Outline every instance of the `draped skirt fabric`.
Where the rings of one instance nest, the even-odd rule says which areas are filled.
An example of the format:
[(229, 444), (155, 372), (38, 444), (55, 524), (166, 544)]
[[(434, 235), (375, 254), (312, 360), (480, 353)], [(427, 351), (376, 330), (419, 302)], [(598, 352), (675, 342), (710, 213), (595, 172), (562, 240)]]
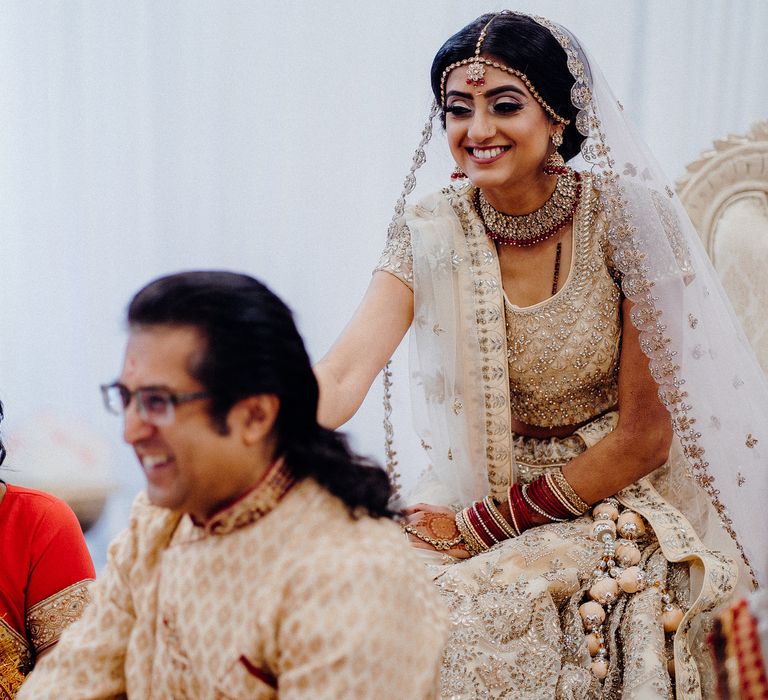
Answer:
[[(609, 654), (609, 675), (602, 683), (592, 675), (583, 625), (577, 609), (586, 599), (604, 548), (592, 535), (593, 519), (589, 514), (568, 522), (535, 527), (516, 538), (501, 543), (484, 553), (462, 561), (422, 550), (429, 570), (446, 601), (451, 619), (451, 632), (442, 667), (441, 698), (445, 700), (565, 698), (711, 698), (708, 656), (703, 640), (708, 612), (724, 600), (733, 586), (736, 570), (731, 559), (705, 549), (685, 517), (661, 497), (646, 478), (617, 494), (620, 504), (641, 514), (650, 526), (639, 544), (642, 554), (641, 565), (649, 582), (660, 582), (634, 594), (622, 594), (607, 616), (603, 629)], [(519, 480), (525, 483), (573, 458), (613, 428), (616, 418), (603, 418), (577, 436), (541, 440), (517, 436), (514, 440)], [(668, 590), (686, 613), (676, 635), (665, 634), (662, 622), (662, 586)]]

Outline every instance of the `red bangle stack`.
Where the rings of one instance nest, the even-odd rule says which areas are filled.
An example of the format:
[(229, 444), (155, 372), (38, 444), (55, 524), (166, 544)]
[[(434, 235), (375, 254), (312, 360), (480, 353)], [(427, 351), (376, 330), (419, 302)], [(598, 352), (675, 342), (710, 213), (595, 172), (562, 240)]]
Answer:
[(563, 522), (584, 512), (588, 506), (572, 489), (560, 471), (544, 475), (527, 485), (514, 484), (508, 490), (508, 500), (511, 523), (503, 516), (490, 496), (456, 513), (456, 523), (469, 553), (474, 554), (484, 551), (504, 540), (518, 535), (536, 524), (537, 514), (550, 522)]
[(588, 506), (572, 489), (561, 472), (557, 471), (543, 475), (527, 485), (514, 484), (509, 490), (509, 505), (513, 523), (521, 533), (535, 524), (536, 514), (545, 518), (550, 522), (563, 522), (582, 514), (587, 510)]
[(456, 522), (463, 537), (468, 550), (472, 554), (487, 550), (494, 545), (506, 539), (517, 536), (519, 532), (511, 526), (500, 512), (492, 497), (488, 497), (457, 513)]
[(524, 499), (522, 486), (516, 483), (510, 487), (508, 494), (508, 503), (514, 527), (521, 533), (530, 528), (534, 525), (535, 512)]
[[(477, 530), (484, 542), (490, 546), (504, 540), (508, 537), (495, 521), (487, 509), (484, 501), (477, 501), (469, 510), (468, 515), (473, 528)], [(489, 539), (486, 539), (486, 534)]]
[(523, 488), (523, 496), (528, 504), (536, 511), (553, 522), (562, 522), (570, 519), (571, 514), (558, 499), (544, 475)]

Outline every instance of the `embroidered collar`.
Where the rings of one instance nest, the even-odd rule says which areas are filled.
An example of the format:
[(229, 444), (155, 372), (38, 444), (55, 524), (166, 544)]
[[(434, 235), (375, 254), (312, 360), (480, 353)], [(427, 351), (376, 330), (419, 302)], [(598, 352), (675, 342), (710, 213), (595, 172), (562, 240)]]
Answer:
[(255, 522), (273, 510), (294, 484), (295, 480), (281, 457), (272, 464), (256, 486), (233, 503), (215, 513), (204, 523), (195, 523), (195, 530), (201, 530), (207, 535), (224, 535)]

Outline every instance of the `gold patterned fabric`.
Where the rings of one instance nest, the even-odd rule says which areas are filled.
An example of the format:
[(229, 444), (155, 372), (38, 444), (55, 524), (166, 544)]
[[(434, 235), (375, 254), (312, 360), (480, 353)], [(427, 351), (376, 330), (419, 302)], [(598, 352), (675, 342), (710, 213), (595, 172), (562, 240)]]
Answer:
[[(504, 305), (511, 412), (515, 418), (528, 424), (546, 427), (579, 424), (614, 407), (618, 397), (618, 368), (621, 326), (620, 306), (621, 296), (610, 262), (604, 219), (588, 173), (584, 173), (581, 202), (574, 217), (574, 246), (573, 261), (566, 282), (556, 295), (534, 306), (523, 308), (512, 305), (504, 294)], [(413, 288), (413, 259), (409, 228), (404, 226), (391, 231), (376, 269), (391, 273)], [(473, 204), (475, 188), (470, 187), (457, 191), (447, 190), (446, 194), (467, 231), (483, 225)]]
[(25, 677), (32, 665), (32, 655), (27, 641), (0, 618), (0, 700), (12, 700), (15, 696)]
[(618, 369), (621, 330), (620, 291), (609, 270), (605, 250), (605, 222), (598, 209), (598, 198), (589, 185), (590, 179), (585, 176), (581, 203), (574, 217), (572, 265), (565, 284), (555, 295), (531, 307), (521, 308), (513, 305), (504, 297), (509, 369), (511, 411), (514, 418), (530, 425), (549, 427), (582, 423), (615, 406), (618, 398)]
[(14, 698), (23, 681), (32, 668), (35, 657), (56, 644), (65, 628), (80, 618), (89, 599), (89, 581), (81, 581), (58, 592), (31, 607), (26, 613), (26, 624), (27, 638), (23, 637), (0, 618), (0, 700), (4, 698)]
[[(601, 684), (589, 670), (590, 657), (578, 608), (591, 584), (592, 574), (602, 555), (602, 546), (592, 534), (593, 519), (588, 515), (569, 522), (536, 527), (469, 560), (456, 561), (446, 556), (427, 558), (427, 566), (450, 609), (451, 631), (443, 663), (441, 699), (544, 699), (583, 700), (614, 698), (711, 698), (714, 692), (701, 624), (702, 616), (727, 597), (735, 581), (735, 566), (729, 559), (704, 548), (687, 520), (664, 500), (646, 478), (617, 494), (620, 503), (641, 514), (651, 527), (648, 536), (641, 541), (642, 565), (650, 580), (659, 580), (688, 612), (675, 637), (663, 634), (661, 589), (652, 586), (639, 593), (623, 596), (609, 612), (605, 626), (610, 664), (608, 677)], [(524, 484), (584, 451), (588, 443), (579, 436), (542, 440), (514, 435), (516, 458), (524, 467), (519, 476)], [(691, 596), (689, 570), (691, 561), (705, 576), (704, 586)], [(599, 419), (591, 437), (608, 434), (615, 424), (615, 418)], [(667, 670), (674, 660), (675, 676)]]
[[(56, 647), (42, 659), (21, 690), (20, 700), (58, 700), (64, 687), (68, 698), (248, 699), (435, 698), (445, 628), (445, 609), (393, 522), (363, 517), (352, 519), (343, 503), (310, 479), (293, 486), (273, 510), (258, 488), (204, 525), (150, 505), (143, 493), (135, 501), (128, 529), (111, 544), (106, 570), (92, 587), (93, 600), (80, 621), (67, 630)], [(284, 489), (277, 478), (269, 486), (275, 495)]]
[[(441, 415), (470, 423), (469, 439), (485, 438), (482, 466), (487, 472), (488, 493), (503, 499), (510, 483), (532, 481), (546, 469), (563, 465), (605, 437), (616, 425), (617, 413), (609, 410), (616, 402), (616, 377), (620, 331), (620, 298), (598, 202), (585, 174), (585, 195), (576, 216), (574, 255), (568, 281), (554, 298), (535, 306), (521, 321), (550, 334), (549, 342), (531, 341), (507, 352), (520, 333), (507, 327), (521, 322), (517, 310), (505, 307), (497, 255), (471, 202), (471, 187), (448, 189), (415, 205), (407, 214), (408, 228), (393, 229), (380, 269), (398, 275), (413, 264), (417, 357), (429, 357), (428, 371), (411, 372), (426, 397), (426, 405)], [(647, 575), (672, 590), (687, 612), (672, 642), (663, 632), (660, 590), (654, 586), (626, 598), (610, 612), (608, 623), (610, 671), (602, 685), (592, 676), (579, 609), (603, 549), (593, 536), (591, 517), (539, 527), (460, 563), (434, 553), (421, 554), (451, 610), (451, 634), (442, 669), (442, 699), (528, 698), (708, 698), (712, 689), (703, 639), (709, 611), (726, 600), (738, 579), (733, 561), (703, 546), (690, 522), (669, 503), (664, 475), (683, 472), (682, 462), (671, 463), (617, 495), (624, 506), (640, 513), (651, 527), (642, 549), (642, 565)], [(568, 438), (541, 440), (511, 434), (510, 417), (520, 412), (518, 390), (531, 400), (549, 402), (554, 393), (516, 383), (512, 358), (528, 358), (520, 374), (533, 385), (546, 369), (546, 358), (556, 365), (563, 347), (574, 350), (561, 372), (580, 378), (581, 402), (574, 391), (560, 399), (578, 404), (565, 422), (585, 416), (589, 421)], [(426, 439), (431, 464), (418, 500), (445, 505), (453, 503), (453, 491), (443, 501), (443, 475), (475, 467), (475, 461), (455, 461), (457, 433), (451, 422), (447, 437), (447, 471), (438, 469), (443, 450), (434, 430)], [(473, 382), (444, 382), (444, 361), (467, 355), (465, 319), (475, 322), (477, 348), (470, 365), (455, 372), (456, 377), (470, 376)], [(451, 287), (458, 302), (443, 315), (431, 315)], [(555, 409), (538, 406), (539, 418), (558, 423)], [(474, 385), (480, 385), (481, 405), (467, 398)], [(399, 250), (411, 250), (399, 264), (386, 260)], [(575, 315), (586, 315), (593, 326), (582, 325)], [(674, 657), (675, 678), (668, 672), (668, 661)], [(471, 422), (478, 414), (484, 419), (480, 426)], [(678, 444), (671, 460), (681, 460)], [(457, 328), (463, 331), (451, 339), (449, 333)], [(450, 312), (459, 320), (451, 326)], [(570, 344), (571, 331), (579, 340)], [(440, 287), (437, 278), (450, 280)]]
[(58, 641), (64, 629), (80, 618), (89, 600), (88, 586), (91, 582), (80, 582), (69, 587), (32, 606), (27, 612), (26, 619), (28, 632), (34, 648), (38, 654), (46, 650)]

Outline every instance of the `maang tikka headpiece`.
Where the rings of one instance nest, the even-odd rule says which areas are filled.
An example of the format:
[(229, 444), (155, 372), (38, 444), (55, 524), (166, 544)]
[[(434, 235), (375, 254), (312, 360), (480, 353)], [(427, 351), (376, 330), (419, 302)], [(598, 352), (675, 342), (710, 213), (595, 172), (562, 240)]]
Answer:
[(549, 116), (554, 120), (566, 126), (570, 123), (570, 120), (562, 117), (555, 112), (539, 93), (528, 78), (523, 72), (487, 58), (480, 56), (482, 46), (486, 38), (489, 26), (499, 16), (505, 14), (513, 14), (507, 10), (493, 16), (482, 29), (478, 38), (473, 56), (450, 64), (446, 67), (441, 76), (440, 88), (441, 98), (441, 106), (445, 108), (445, 83), (450, 72), (461, 66), (466, 66), (466, 85), (481, 86), (485, 84), (486, 65), (499, 69), (516, 76), (525, 84), (529, 91)]

